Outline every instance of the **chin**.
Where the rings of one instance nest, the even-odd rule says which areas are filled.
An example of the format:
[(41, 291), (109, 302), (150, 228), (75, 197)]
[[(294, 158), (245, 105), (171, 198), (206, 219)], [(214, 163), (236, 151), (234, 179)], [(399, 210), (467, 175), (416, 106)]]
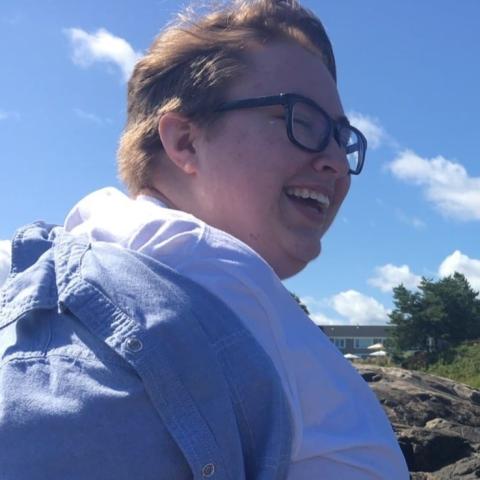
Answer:
[[(259, 254), (271, 267), (279, 278), (282, 280), (292, 277), (300, 272), (312, 261), (320, 255), (321, 251), (321, 241), (317, 238), (315, 242), (302, 242), (286, 243), (279, 245), (274, 249), (270, 248), (262, 250), (260, 249), (256, 250)], [(255, 249), (251, 244), (251, 247)]]
[(320, 255), (321, 251), (321, 244), (320, 242), (314, 246), (316, 247), (311, 249), (306, 249), (300, 253), (302, 254), (289, 257), (287, 262), (286, 260), (280, 268), (275, 270), (280, 279), (284, 280), (297, 274), (303, 270), (308, 264), (314, 260)]
[(277, 268), (273, 267), (274, 271), (281, 280), (285, 280), (295, 275), (304, 269), (310, 262), (313, 258), (307, 261), (308, 260), (295, 259), (292, 261), (283, 264)]

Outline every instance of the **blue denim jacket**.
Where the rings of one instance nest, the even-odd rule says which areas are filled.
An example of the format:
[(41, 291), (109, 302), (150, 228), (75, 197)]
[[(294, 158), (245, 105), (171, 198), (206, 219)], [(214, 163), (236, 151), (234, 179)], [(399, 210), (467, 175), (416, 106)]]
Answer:
[(163, 265), (143, 255), (100, 242), (89, 245), (83, 238), (69, 236), (60, 228), (38, 223), (20, 230), (12, 243), (12, 273), (0, 293), (0, 480), (191, 479), (286, 479), (291, 452), (292, 430), (288, 406), (279, 378), (269, 358), (236, 316), (221, 302), (206, 290)]

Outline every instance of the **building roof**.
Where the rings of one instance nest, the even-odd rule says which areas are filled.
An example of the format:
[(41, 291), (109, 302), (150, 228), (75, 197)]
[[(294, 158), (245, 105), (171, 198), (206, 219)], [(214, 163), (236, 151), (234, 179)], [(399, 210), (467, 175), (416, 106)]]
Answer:
[(321, 328), (326, 335), (330, 337), (372, 337), (376, 338), (381, 337), (387, 337), (392, 326), (388, 325), (322, 325)]

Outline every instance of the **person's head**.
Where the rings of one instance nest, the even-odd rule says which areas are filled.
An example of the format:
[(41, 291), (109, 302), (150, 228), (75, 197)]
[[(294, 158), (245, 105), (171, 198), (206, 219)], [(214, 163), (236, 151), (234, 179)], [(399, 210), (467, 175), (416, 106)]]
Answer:
[[(345, 149), (341, 148), (343, 112), (337, 91), (335, 62), (330, 42), (319, 20), (295, 0), (237, 0), (223, 5), (202, 16), (182, 16), (159, 35), (144, 58), (139, 61), (129, 82), (128, 95), (128, 120), (119, 147), (119, 168), (121, 176), (133, 196), (143, 192), (155, 192), (171, 206), (191, 213), (210, 224), (235, 236), (257, 251), (274, 269), (281, 278), (292, 276), (320, 253), (320, 239), (333, 220), (349, 188), (350, 178)], [(305, 140), (307, 115), (314, 115), (317, 121), (327, 122), (325, 114), (336, 122), (321, 149)], [(278, 98), (235, 104), (231, 101), (277, 96)], [(279, 94), (295, 94), (306, 98), (305, 102), (299, 97)]]

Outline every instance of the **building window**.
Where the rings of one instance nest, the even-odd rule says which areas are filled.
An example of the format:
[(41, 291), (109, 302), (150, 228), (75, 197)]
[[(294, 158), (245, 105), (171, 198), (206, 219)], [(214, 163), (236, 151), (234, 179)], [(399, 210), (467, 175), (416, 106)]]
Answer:
[(365, 349), (374, 344), (375, 343), (373, 338), (363, 337), (365, 338), (355, 338), (354, 341), (354, 345), (355, 349)]
[(333, 341), (336, 347), (340, 349), (344, 349), (345, 347), (345, 338), (334, 338)]

